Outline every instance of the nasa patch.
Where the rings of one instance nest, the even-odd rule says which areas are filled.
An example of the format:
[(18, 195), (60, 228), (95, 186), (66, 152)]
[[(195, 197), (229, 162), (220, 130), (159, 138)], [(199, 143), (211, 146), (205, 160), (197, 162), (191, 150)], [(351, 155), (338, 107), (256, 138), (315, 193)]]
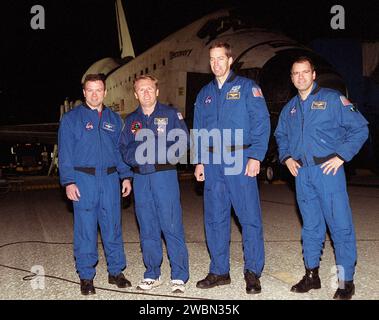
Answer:
[(296, 111), (296, 106), (295, 106), (291, 109), (290, 113), (292, 117), (293, 116), (295, 115), (297, 110)]
[(139, 121), (133, 121), (131, 125), (131, 132), (134, 134), (136, 134), (138, 131), (139, 130), (142, 128), (142, 123)]
[(204, 102), (206, 104), (210, 104), (212, 101), (212, 97), (211, 96), (207, 96)]
[(91, 122), (87, 122), (87, 123), (85, 127), (87, 131), (92, 130), (94, 128), (92, 123)]

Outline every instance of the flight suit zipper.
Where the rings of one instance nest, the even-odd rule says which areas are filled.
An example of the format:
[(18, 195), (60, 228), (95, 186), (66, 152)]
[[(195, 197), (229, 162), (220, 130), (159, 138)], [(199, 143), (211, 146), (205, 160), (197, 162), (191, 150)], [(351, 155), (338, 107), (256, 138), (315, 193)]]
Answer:
[(100, 167), (103, 168), (103, 162), (102, 145), (101, 129), (101, 125), (102, 113), (101, 116), (99, 118), (98, 129), (99, 139), (99, 143), (100, 159)]
[(303, 155), (305, 163), (308, 167), (308, 164), (304, 148), (305, 148), (304, 137), (304, 105), (304, 101), (302, 101), (300, 102), (301, 124), (301, 136), (303, 148)]
[(219, 117), (221, 110), (221, 104), (222, 98), (221, 100), (222, 87), (221, 89), (217, 87), (216, 90), (216, 108), (217, 118), (216, 116), (217, 122), (217, 128), (219, 125), (219, 121), (220, 115)]

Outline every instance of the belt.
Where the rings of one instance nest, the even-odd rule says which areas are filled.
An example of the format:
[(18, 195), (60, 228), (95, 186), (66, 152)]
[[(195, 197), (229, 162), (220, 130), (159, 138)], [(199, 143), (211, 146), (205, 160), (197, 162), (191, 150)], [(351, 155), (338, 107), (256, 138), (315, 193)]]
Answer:
[[(74, 170), (78, 171), (91, 175), (96, 175), (96, 168), (94, 167), (74, 167)], [(108, 167), (106, 170), (107, 175), (109, 175), (117, 171), (117, 169), (114, 165), (113, 167)]]
[[(171, 164), (154, 164), (155, 171), (175, 170), (176, 168), (176, 166)], [(134, 167), (133, 168), (133, 172), (136, 173), (140, 173), (140, 170), (138, 166)]]
[(322, 164), (323, 163), (336, 156), (336, 154), (334, 153), (329, 155), (328, 155), (324, 157), (315, 157), (314, 155), (313, 159), (316, 165)]
[[(314, 164), (317, 165), (321, 164), (336, 156), (336, 154), (334, 153), (329, 155), (328, 155), (324, 157), (317, 157), (313, 156)], [(304, 166), (302, 160), (300, 159), (298, 160), (294, 160), (296, 161), (302, 166)]]
[[(252, 145), (250, 144), (248, 145), (237, 145), (227, 146), (226, 149), (228, 152), (232, 152), (240, 150), (243, 150), (248, 148)], [(209, 152), (213, 152), (212, 153), (216, 151), (216, 148), (212, 147), (214, 146), (209, 146), (211, 147), (208, 147)]]

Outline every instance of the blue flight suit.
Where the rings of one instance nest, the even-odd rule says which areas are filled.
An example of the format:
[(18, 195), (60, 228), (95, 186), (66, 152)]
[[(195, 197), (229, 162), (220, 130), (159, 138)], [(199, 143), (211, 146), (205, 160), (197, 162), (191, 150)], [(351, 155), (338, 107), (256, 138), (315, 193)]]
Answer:
[[(253, 80), (238, 76), (231, 72), (220, 90), (216, 79), (201, 89), (196, 99), (194, 115), (194, 129), (204, 129), (208, 131), (215, 129), (221, 131), (220, 135), (231, 130), (231, 139), (217, 143), (215, 139), (204, 140), (200, 133), (200, 139), (194, 138), (195, 163), (204, 163), (205, 182), (204, 187), (204, 214), (206, 237), (211, 260), (209, 272), (220, 276), (229, 273), (230, 267), (230, 231), (231, 209), (232, 205), (242, 227), (242, 233), (244, 256), (244, 272), (250, 270), (260, 277), (264, 264), (264, 244), (260, 202), (257, 184), (257, 178), (244, 175), (247, 162), (251, 158), (262, 161), (267, 150), (270, 132), (270, 123), (268, 110), (261, 90)], [(232, 156), (242, 160), (242, 165), (239, 171), (227, 172), (232, 166), (224, 157), (225, 155)], [(216, 160), (220, 153), (223, 149), (221, 159)]]
[(346, 162), (351, 160), (360, 149), (368, 136), (368, 122), (346, 98), (335, 90), (319, 87), (315, 81), (309, 96), (303, 101), (298, 94), (286, 104), (281, 112), (275, 134), (279, 149), (279, 158), (283, 164), (290, 156), (302, 166), (298, 171), (298, 175), (295, 179), (297, 200), (303, 220), (302, 234), (304, 259), (306, 268), (311, 269), (318, 267), (326, 234), (326, 224), (328, 225), (334, 245), (339, 279), (345, 281), (351, 281), (353, 277), (357, 255), (355, 234), (346, 186), (346, 180), (343, 166), (339, 168), (334, 177), (332, 172), (326, 175), (320, 167), (326, 160), (337, 156)]
[(64, 186), (75, 183), (79, 189), (80, 195), (79, 201), (73, 201), (74, 213), (74, 253), (77, 271), (81, 279), (93, 279), (95, 275), (95, 266), (98, 261), (98, 254), (97, 245), (99, 224), (108, 267), (109, 275), (118, 275), (126, 266), (126, 260), (123, 243), (121, 224), (120, 191), (120, 184), (119, 179), (124, 179), (133, 175), (130, 169), (122, 160), (118, 145), (123, 124), (120, 116), (104, 106), (101, 114), (85, 105), (80, 105), (63, 115), (60, 125), (58, 138), (60, 182)]
[[(161, 233), (163, 233), (167, 246), (168, 255), (171, 266), (171, 279), (187, 282), (189, 275), (188, 251), (186, 245), (182, 217), (182, 210), (180, 200), (180, 193), (177, 174), (174, 157), (186, 156), (189, 143), (189, 133), (182, 116), (175, 108), (157, 102), (153, 113), (149, 116), (144, 114), (140, 105), (133, 113), (126, 117), (125, 124), (120, 141), (120, 148), (124, 161), (133, 168), (134, 173), (133, 184), (136, 214), (140, 229), (140, 238), (144, 262), (146, 269), (143, 278), (158, 279), (161, 274), (160, 268), (163, 258)], [(146, 160), (139, 158), (139, 149), (143, 148), (146, 140), (137, 138), (145, 129), (150, 133), (150, 141), (153, 151), (150, 155), (148, 151)], [(181, 148), (171, 155), (168, 151), (176, 145)], [(170, 139), (170, 133), (177, 133), (177, 139)]]

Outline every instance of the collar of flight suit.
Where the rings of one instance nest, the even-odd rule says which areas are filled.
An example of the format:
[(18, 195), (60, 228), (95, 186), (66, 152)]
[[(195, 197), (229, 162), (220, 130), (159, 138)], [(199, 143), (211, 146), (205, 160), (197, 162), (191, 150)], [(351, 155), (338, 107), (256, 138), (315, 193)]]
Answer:
[(303, 103), (308, 100), (310, 96), (313, 96), (317, 94), (321, 89), (321, 88), (315, 80), (312, 85), (312, 89), (311, 91), (305, 100), (302, 100), (302, 99), (299, 93), (297, 95), (298, 101), (300, 104)]
[(143, 110), (140, 104), (137, 109), (137, 114), (142, 117), (150, 117), (148, 118), (152, 117), (161, 109), (159, 101), (157, 101), (155, 106), (153, 112), (148, 116), (143, 113)]
[[(223, 88), (226, 83), (230, 83), (234, 81), (237, 76), (231, 69), (230, 71), (227, 78), (223, 84), (223, 86), (221, 88), (222, 90)], [(218, 82), (216, 78), (214, 78), (213, 83), (215, 86), (215, 87), (219, 89)]]

